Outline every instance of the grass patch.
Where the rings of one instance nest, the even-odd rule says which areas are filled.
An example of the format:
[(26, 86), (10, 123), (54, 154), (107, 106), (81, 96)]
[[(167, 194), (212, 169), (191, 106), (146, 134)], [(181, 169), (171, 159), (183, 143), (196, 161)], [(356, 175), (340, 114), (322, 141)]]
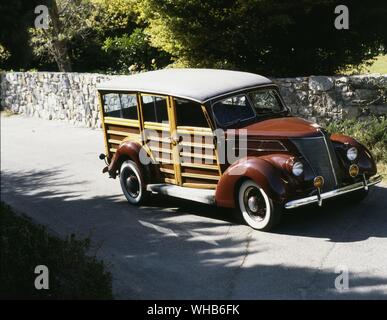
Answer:
[(3, 109), (1, 109), (0, 112), (0, 116), (3, 117), (9, 117), (17, 114), (15, 113), (9, 109), (5, 108)]
[(338, 71), (338, 73), (343, 74), (349, 75), (358, 74), (367, 74), (376, 73), (387, 74), (387, 55), (380, 55), (376, 57), (357, 66), (349, 66)]
[[(112, 299), (112, 277), (105, 264), (97, 259), (95, 255), (90, 255), (90, 240), (86, 239), (80, 240), (73, 235), (63, 240), (49, 233), (44, 226), (34, 224), (30, 219), (15, 214), (9, 206), (1, 202), (0, 206), (0, 299)], [(34, 284), (37, 276), (34, 272), (36, 265), (46, 265), (49, 270), (49, 290), (36, 290)]]
[(379, 117), (374, 117), (363, 120), (356, 120), (354, 119), (331, 122), (325, 126), (327, 130), (332, 133), (341, 133), (352, 137), (365, 145), (371, 152), (377, 164), (379, 173), (383, 175), (384, 178), (387, 178), (387, 116), (381, 116)]

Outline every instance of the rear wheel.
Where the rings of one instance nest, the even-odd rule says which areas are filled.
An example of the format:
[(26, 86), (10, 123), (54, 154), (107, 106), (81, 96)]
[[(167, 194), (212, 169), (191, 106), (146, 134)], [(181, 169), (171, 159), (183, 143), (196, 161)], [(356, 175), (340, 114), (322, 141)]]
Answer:
[(120, 170), (120, 182), (122, 190), (128, 202), (134, 205), (139, 205), (144, 203), (147, 199), (149, 194), (146, 190), (146, 186), (139, 169), (136, 163), (130, 160), (127, 160), (122, 163)]
[(238, 200), (241, 217), (246, 224), (257, 230), (267, 231), (269, 230), (279, 223), (281, 216), (281, 208), (272, 201), (261, 187), (252, 180), (246, 180), (241, 185), (238, 192)]

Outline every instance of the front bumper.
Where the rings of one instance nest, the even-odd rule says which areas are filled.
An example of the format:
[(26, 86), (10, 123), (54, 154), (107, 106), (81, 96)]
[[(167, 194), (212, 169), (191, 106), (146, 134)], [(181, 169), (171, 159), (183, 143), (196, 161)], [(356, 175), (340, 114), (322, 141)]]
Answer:
[(380, 175), (369, 178), (368, 180), (364, 178), (364, 181), (360, 182), (350, 185), (334, 190), (319, 194), (321, 196), (315, 195), (300, 199), (290, 201), (285, 204), (285, 209), (291, 209), (310, 204), (315, 203), (319, 203), (320, 206), (323, 200), (339, 196), (356, 190), (365, 189), (382, 181), (382, 177)]

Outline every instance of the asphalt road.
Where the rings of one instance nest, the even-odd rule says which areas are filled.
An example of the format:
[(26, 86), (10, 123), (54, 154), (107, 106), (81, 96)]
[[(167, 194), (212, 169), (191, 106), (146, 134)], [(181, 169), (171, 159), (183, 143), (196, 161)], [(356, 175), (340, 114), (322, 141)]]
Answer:
[[(387, 186), (378, 186), (362, 204), (348, 207), (336, 202), (322, 208), (311, 207), (297, 210), (285, 216), (281, 225), (271, 233), (257, 232), (246, 226), (235, 224), (230, 211), (176, 199), (157, 197), (146, 207), (138, 208), (129, 206), (121, 192), (118, 180), (109, 179), (101, 173), (104, 163), (97, 158), (103, 150), (102, 131), (74, 127), (68, 124), (17, 116), (1, 117), (1, 199), (63, 237), (73, 232), (80, 236), (90, 236), (100, 257), (109, 263), (114, 279), (113, 287), (116, 298), (147, 299), (268, 299), (312, 299), (331, 298), (344, 299), (387, 298)], [(349, 288), (341, 291), (335, 288), (336, 268), (349, 268)]]

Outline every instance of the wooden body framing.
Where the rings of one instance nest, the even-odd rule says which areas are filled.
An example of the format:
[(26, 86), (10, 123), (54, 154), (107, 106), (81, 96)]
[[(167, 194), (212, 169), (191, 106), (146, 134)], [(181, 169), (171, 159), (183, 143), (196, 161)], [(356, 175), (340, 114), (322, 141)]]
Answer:
[[(104, 134), (106, 156), (110, 160), (123, 142), (132, 141), (141, 144), (157, 167), (164, 183), (187, 187), (203, 189), (215, 189), (222, 174), (213, 134), (213, 127), (209, 116), (204, 105), (201, 109), (208, 123), (208, 127), (198, 127), (176, 126), (176, 108), (173, 96), (136, 92), (112, 91), (99, 92), (100, 110), (102, 126)], [(108, 93), (136, 94), (137, 102), (138, 120), (125, 119), (105, 116), (102, 95)], [(141, 97), (146, 95), (157, 96), (166, 98), (169, 122), (165, 123), (150, 122), (144, 121), (142, 101)]]

